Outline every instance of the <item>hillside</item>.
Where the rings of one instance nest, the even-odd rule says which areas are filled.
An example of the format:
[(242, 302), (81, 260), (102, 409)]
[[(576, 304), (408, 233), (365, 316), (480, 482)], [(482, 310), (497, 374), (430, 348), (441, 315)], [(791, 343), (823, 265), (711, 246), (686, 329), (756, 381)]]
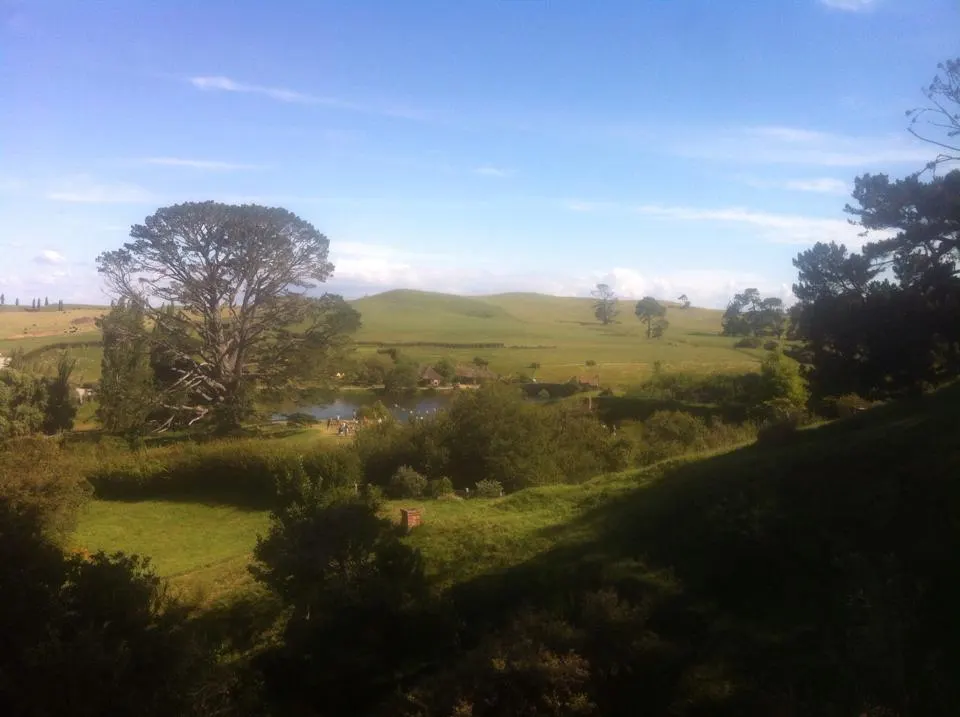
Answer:
[(611, 383), (634, 382), (648, 374), (656, 361), (673, 370), (696, 371), (742, 371), (756, 368), (761, 352), (734, 350), (735, 339), (720, 336), (721, 310), (670, 307), (666, 315), (671, 325), (662, 340), (646, 340), (643, 327), (633, 314), (633, 302), (622, 301), (616, 322), (603, 327), (593, 315), (593, 301), (588, 298), (559, 297), (530, 293), (516, 293), (470, 297), (398, 289), (351, 302), (362, 315), (363, 326), (356, 337), (359, 342), (456, 344), (461, 343), (503, 343), (505, 348), (479, 350), (467, 347), (462, 350), (436, 346), (408, 348), (409, 355), (424, 363), (448, 356), (459, 361), (469, 361), (478, 354), (490, 361), (491, 368), (500, 373), (531, 372), (530, 365), (537, 362), (541, 367), (535, 376), (544, 380), (566, 380), (575, 374), (591, 373), (585, 366), (587, 360), (597, 362), (602, 381)]
[[(768, 443), (751, 445), (717, 455), (676, 460), (643, 470), (594, 478), (586, 483), (525, 490), (498, 500), (421, 501), (425, 522), (407, 539), (421, 550), (434, 589), (449, 595), (463, 624), (462, 645), (479, 649), (524, 611), (566, 621), (570, 630), (599, 635), (577, 647), (591, 663), (630, 665), (604, 714), (630, 714), (641, 703), (649, 714), (716, 715), (820, 714), (825, 715), (948, 714), (957, 685), (944, 678), (960, 669), (960, 620), (954, 608), (960, 598), (955, 559), (960, 543), (960, 385), (910, 403), (888, 405)], [(89, 549), (133, 549), (153, 556), (158, 569), (191, 594), (213, 600), (251, 584), (244, 568), (266, 515), (195, 504), (98, 501), (80, 524), (75, 543)], [(419, 682), (428, 693), (446, 680), (444, 668)], [(870, 704), (914, 705), (904, 712), (866, 712)], [(387, 504), (394, 519), (410, 500)], [(602, 601), (602, 621), (595, 613), (597, 599)], [(198, 548), (209, 539), (216, 552)]]
[[(404, 349), (415, 360), (426, 363), (446, 357), (465, 363), (479, 355), (490, 362), (491, 369), (501, 374), (532, 373), (542, 381), (565, 381), (574, 375), (594, 374), (605, 384), (636, 383), (651, 372), (654, 362), (660, 361), (666, 369), (698, 372), (721, 371), (747, 371), (755, 369), (763, 352), (734, 349), (735, 339), (720, 336), (720, 310), (670, 307), (666, 314), (671, 326), (661, 340), (646, 340), (643, 327), (633, 314), (633, 301), (622, 301), (616, 322), (604, 327), (594, 318), (592, 299), (516, 293), (472, 297), (410, 290), (393, 290), (350, 302), (361, 314), (363, 324), (355, 339), (361, 344), (360, 357), (373, 352), (377, 343), (422, 344)], [(51, 308), (33, 311), (7, 306), (0, 313), (0, 352), (20, 347), (28, 351), (59, 343), (89, 343), (100, 338), (93, 321), (107, 309), (93, 306), (68, 306), (64, 313)], [(100, 348), (88, 346), (73, 350), (80, 360), (75, 375), (78, 381), (98, 380)], [(504, 344), (503, 349), (475, 349), (472, 344)], [(593, 361), (599, 365), (588, 370), (585, 362)], [(542, 367), (535, 372), (529, 367), (535, 363)]]

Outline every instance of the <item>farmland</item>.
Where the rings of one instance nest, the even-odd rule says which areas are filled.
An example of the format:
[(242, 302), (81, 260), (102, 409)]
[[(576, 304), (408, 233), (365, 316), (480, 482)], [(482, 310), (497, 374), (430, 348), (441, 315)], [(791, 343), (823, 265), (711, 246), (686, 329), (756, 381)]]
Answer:
[[(403, 346), (404, 353), (425, 364), (447, 357), (465, 363), (479, 355), (490, 362), (490, 369), (501, 374), (533, 373), (539, 381), (565, 381), (575, 375), (598, 376), (604, 385), (631, 384), (649, 375), (656, 361), (666, 370), (700, 373), (755, 370), (763, 352), (733, 348), (736, 339), (720, 336), (720, 310), (670, 307), (666, 315), (671, 325), (662, 339), (649, 340), (633, 314), (633, 302), (621, 301), (621, 313), (615, 323), (604, 326), (594, 318), (591, 299), (518, 293), (471, 297), (405, 290), (396, 290), (350, 302), (361, 314), (363, 325), (355, 336), (358, 357), (375, 352), (378, 344)], [(70, 307), (63, 313), (48, 309), (32, 312), (7, 307), (0, 314), (0, 350), (7, 352), (18, 345), (28, 352), (56, 342), (87, 343), (100, 338), (92, 322), (105, 311), (104, 307)], [(93, 381), (99, 378), (99, 348), (88, 345), (71, 350), (78, 360), (77, 381)], [(502, 344), (504, 348), (448, 348), (459, 344)], [(586, 368), (586, 361), (596, 362), (596, 367)], [(531, 364), (541, 365), (533, 372)]]

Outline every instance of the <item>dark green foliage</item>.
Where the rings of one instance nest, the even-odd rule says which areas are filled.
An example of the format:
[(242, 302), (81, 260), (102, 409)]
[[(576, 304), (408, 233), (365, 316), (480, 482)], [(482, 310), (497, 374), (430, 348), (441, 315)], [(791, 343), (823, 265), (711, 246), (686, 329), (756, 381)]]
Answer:
[(153, 498), (204, 500), (261, 509), (276, 505), (277, 487), (288, 473), (302, 468), (310, 479), (324, 487), (353, 486), (362, 481), (360, 462), (351, 450), (321, 446), (308, 450), (279, 447), (260, 440), (223, 440), (207, 444), (181, 444), (145, 452), (127, 452), (109, 455), (90, 470), (88, 477), (100, 498), (148, 499)]
[(396, 396), (401, 395), (416, 388), (419, 380), (419, 372), (417, 364), (413, 361), (404, 357), (401, 357), (386, 374), (383, 380), (384, 390), (389, 395)]
[[(847, 207), (865, 229), (887, 231), (892, 237), (866, 243), (861, 254), (848, 254), (842, 246), (820, 244), (798, 255), (794, 263), (800, 273), (794, 291), (801, 303), (798, 309), (798, 336), (806, 341), (812, 357), (811, 382), (818, 396), (852, 393), (878, 398), (919, 391), (926, 385), (937, 385), (960, 374), (960, 279), (958, 275), (960, 210), (960, 170), (924, 182), (918, 175), (892, 181), (885, 175), (867, 175), (857, 178), (854, 196), (860, 207)], [(877, 278), (886, 267), (892, 277)]]
[[(760, 336), (768, 335), (782, 336), (786, 329), (787, 317), (782, 300), (776, 297), (762, 298), (758, 290), (753, 287), (735, 295), (728, 305), (722, 320), (724, 335)], [(759, 342), (753, 348), (761, 346)]]
[(69, 357), (67, 353), (63, 351), (58, 358), (55, 376), (45, 380), (46, 391), (47, 395), (45, 405), (43, 430), (49, 434), (72, 429), (77, 410), (77, 400), (70, 384), (70, 378), (76, 365), (76, 360)]
[(401, 466), (391, 478), (387, 490), (388, 496), (395, 499), (414, 498), (422, 497), (428, 485), (428, 479), (418, 472), (408, 466)]
[(761, 338), (752, 336), (748, 336), (737, 341), (734, 345), (735, 348), (754, 349), (760, 348), (763, 342)]
[(444, 383), (449, 383), (454, 379), (456, 372), (456, 366), (455, 362), (448, 358), (444, 358), (434, 364), (433, 368), (443, 379)]
[(480, 480), (475, 485), (473, 496), (479, 498), (496, 498), (503, 495), (503, 486), (498, 480)]
[[(145, 325), (145, 314), (140, 301), (119, 301), (105, 317), (97, 319), (97, 325), (103, 333), (103, 351), (98, 399), (97, 418), (107, 432), (131, 436), (145, 432), (147, 419), (155, 406), (156, 390), (151, 354), (150, 336)], [(164, 375), (164, 380), (170, 382), (176, 379), (169, 375)]]
[(777, 341), (766, 341), (763, 345), (763, 349), (768, 351), (772, 351), (776, 350), (780, 348), (780, 343)]
[(39, 432), (43, 429), (46, 417), (47, 393), (44, 381), (21, 370), (8, 368), (0, 370), (0, 438), (5, 438), (28, 435)]
[(618, 300), (615, 293), (609, 285), (601, 283), (596, 285), (596, 289), (590, 293), (595, 298), (594, 307), (594, 314), (599, 322), (605, 325), (612, 323), (619, 313)]
[(4, 441), (0, 446), (0, 495), (11, 510), (31, 515), (44, 535), (53, 541), (64, 542), (75, 526), (78, 513), (92, 491), (92, 486), (81, 476), (74, 457), (57, 441), (38, 436), (28, 436)]
[(458, 396), (444, 413), (428, 420), (402, 424), (392, 423), (368, 427), (359, 432), (355, 444), (369, 482), (385, 486), (400, 466), (409, 466), (430, 478), (448, 476), (458, 488), (471, 487), (479, 480), (489, 479), (499, 481), (509, 492), (533, 485), (579, 481), (620, 464), (623, 446), (594, 418), (561, 406), (538, 406), (524, 400), (520, 392), (507, 385), (491, 384)]
[(435, 499), (450, 495), (454, 493), (454, 487), (452, 481), (446, 476), (429, 481), (426, 490), (428, 496)]
[(449, 643), (449, 635), (441, 640), (431, 631), (436, 622), (424, 619), (429, 608), (420, 554), (401, 542), (398, 527), (378, 515), (379, 503), (367, 496), (348, 496), (304, 490), (295, 500), (275, 511), (269, 535), (258, 540), (252, 571), (255, 577), (278, 595), (291, 610), (282, 645), (261, 654), (257, 661), (266, 679), (268, 692), (285, 714), (341, 715), (362, 713), (396, 689), (400, 677), (422, 665), (422, 659)]
[(0, 616), (0, 632), (4, 637), (0, 660), (0, 712), (6, 715), (40, 716), (53, 715), (210, 715), (227, 703), (212, 699), (207, 687), (230, 677), (218, 674), (213, 650), (191, 629), (184, 610), (165, 598), (160, 581), (149, 569), (149, 561), (135, 556), (96, 554), (88, 558), (66, 556), (44, 536), (36, 511), (13, 505), (5, 496), (0, 499), (0, 588), (4, 600)]
[(647, 296), (640, 300), (635, 307), (635, 313), (637, 317), (642, 323), (646, 323), (646, 328), (647, 338), (659, 338), (667, 326), (661, 322), (666, 313), (666, 307), (661, 304), (653, 297)]

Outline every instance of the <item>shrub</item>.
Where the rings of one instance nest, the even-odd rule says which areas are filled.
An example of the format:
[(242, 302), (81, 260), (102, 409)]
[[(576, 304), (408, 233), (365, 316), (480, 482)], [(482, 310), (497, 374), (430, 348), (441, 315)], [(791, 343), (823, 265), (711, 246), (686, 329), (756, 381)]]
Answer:
[(301, 412), (296, 412), (285, 416), (288, 425), (293, 426), (304, 426), (315, 425), (320, 422), (316, 417), (310, 414)]
[(60, 542), (74, 529), (79, 510), (92, 493), (92, 487), (81, 475), (75, 460), (61, 446), (59, 441), (37, 436), (7, 440), (0, 448), (0, 494), (13, 512), (34, 515), (45, 535)]
[(347, 449), (322, 446), (304, 450), (260, 439), (230, 439), (201, 444), (183, 443), (136, 452), (115, 450), (103, 454), (87, 474), (98, 496), (104, 498), (186, 498), (206, 500), (265, 510), (274, 505), (279, 485), (288, 473), (301, 469), (314, 481), (325, 487), (351, 485), (362, 479), (359, 459)]
[(780, 344), (776, 341), (771, 340), (764, 343), (763, 346), (764, 350), (770, 351), (774, 351), (780, 348)]
[(763, 341), (758, 337), (744, 337), (736, 342), (734, 345), (735, 348), (748, 349), (756, 349), (761, 347)]
[(432, 498), (438, 498), (455, 493), (452, 481), (447, 477), (442, 477), (438, 479), (429, 481), (427, 485), (427, 494)]
[(550, 400), (551, 396), (550, 392), (545, 388), (540, 390), (537, 394), (537, 398), (541, 400)]
[(475, 496), (481, 498), (496, 498), (503, 495), (503, 486), (499, 481), (493, 480), (480, 480), (475, 485)]
[(428, 482), (426, 478), (421, 474), (408, 466), (401, 466), (392, 477), (389, 484), (389, 496), (394, 499), (415, 498), (421, 497), (427, 488)]

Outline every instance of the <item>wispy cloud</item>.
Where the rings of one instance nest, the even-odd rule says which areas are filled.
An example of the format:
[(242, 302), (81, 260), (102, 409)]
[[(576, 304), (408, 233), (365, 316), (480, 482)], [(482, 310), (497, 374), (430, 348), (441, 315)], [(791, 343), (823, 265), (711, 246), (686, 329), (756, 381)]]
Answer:
[(856, 137), (785, 126), (760, 126), (729, 130), (692, 139), (687, 138), (672, 145), (670, 151), (683, 156), (694, 158), (756, 164), (789, 164), (831, 167), (849, 167), (866, 169), (891, 165), (916, 165), (921, 168), (931, 159), (930, 149), (901, 135)]
[(699, 306), (723, 307), (735, 293), (749, 287), (757, 287), (765, 294), (791, 298), (789, 286), (776, 284), (755, 273), (705, 269), (695, 269), (651, 275), (630, 267), (617, 267), (556, 274), (528, 273), (504, 270), (499, 262), (479, 260), (465, 263), (458, 256), (407, 251), (389, 246), (359, 242), (336, 242), (330, 250), (336, 267), (334, 278), (326, 288), (352, 297), (398, 288), (409, 288), (463, 294), (487, 294), (511, 291), (530, 291), (563, 296), (587, 296), (598, 282), (608, 283), (624, 299), (638, 299), (646, 294), (672, 300), (685, 293)]
[(233, 171), (259, 169), (259, 165), (235, 163), (222, 161), (193, 159), (172, 157), (151, 157), (143, 160), (146, 164), (162, 166), (181, 167), (203, 170), (222, 171)]
[(66, 257), (58, 251), (48, 249), (43, 251), (33, 258), (36, 263), (48, 265), (56, 265), (64, 263), (66, 261)]
[(862, 12), (873, 8), (877, 4), (877, 0), (819, 0), (820, 4), (833, 9), (850, 12)]
[(846, 182), (833, 178), (816, 178), (814, 179), (803, 179), (789, 180), (783, 183), (785, 188), (792, 190), (807, 192), (843, 195), (848, 195), (850, 192), (850, 187)]
[(830, 177), (798, 178), (794, 179), (778, 180), (759, 178), (751, 176), (741, 176), (737, 178), (748, 186), (761, 189), (781, 189), (804, 192), (848, 196), (851, 191), (850, 185), (845, 181)]
[(797, 244), (811, 244), (821, 241), (826, 242), (835, 241), (853, 248), (862, 245), (866, 239), (859, 236), (863, 229), (844, 220), (754, 211), (742, 208), (703, 209), (679, 206), (643, 205), (633, 208), (637, 212), (644, 215), (681, 221), (702, 221), (744, 225), (759, 231), (762, 238), (771, 242)]
[(65, 181), (48, 192), (46, 196), (49, 200), (77, 203), (109, 204), (114, 203), (150, 203), (156, 199), (150, 192), (136, 185), (120, 183), (114, 184), (107, 184), (99, 183), (87, 177), (75, 177)]
[(311, 94), (282, 87), (267, 86), (240, 82), (224, 76), (195, 76), (187, 79), (190, 84), (200, 90), (251, 94), (263, 96), (280, 102), (320, 106), (336, 109), (373, 114), (405, 119), (422, 120), (427, 119), (427, 112), (402, 104), (393, 104), (385, 106), (377, 106), (359, 103), (335, 97)]
[(503, 178), (509, 176), (512, 172), (509, 170), (487, 165), (478, 167), (474, 171), (475, 173), (482, 176), (498, 178)]

